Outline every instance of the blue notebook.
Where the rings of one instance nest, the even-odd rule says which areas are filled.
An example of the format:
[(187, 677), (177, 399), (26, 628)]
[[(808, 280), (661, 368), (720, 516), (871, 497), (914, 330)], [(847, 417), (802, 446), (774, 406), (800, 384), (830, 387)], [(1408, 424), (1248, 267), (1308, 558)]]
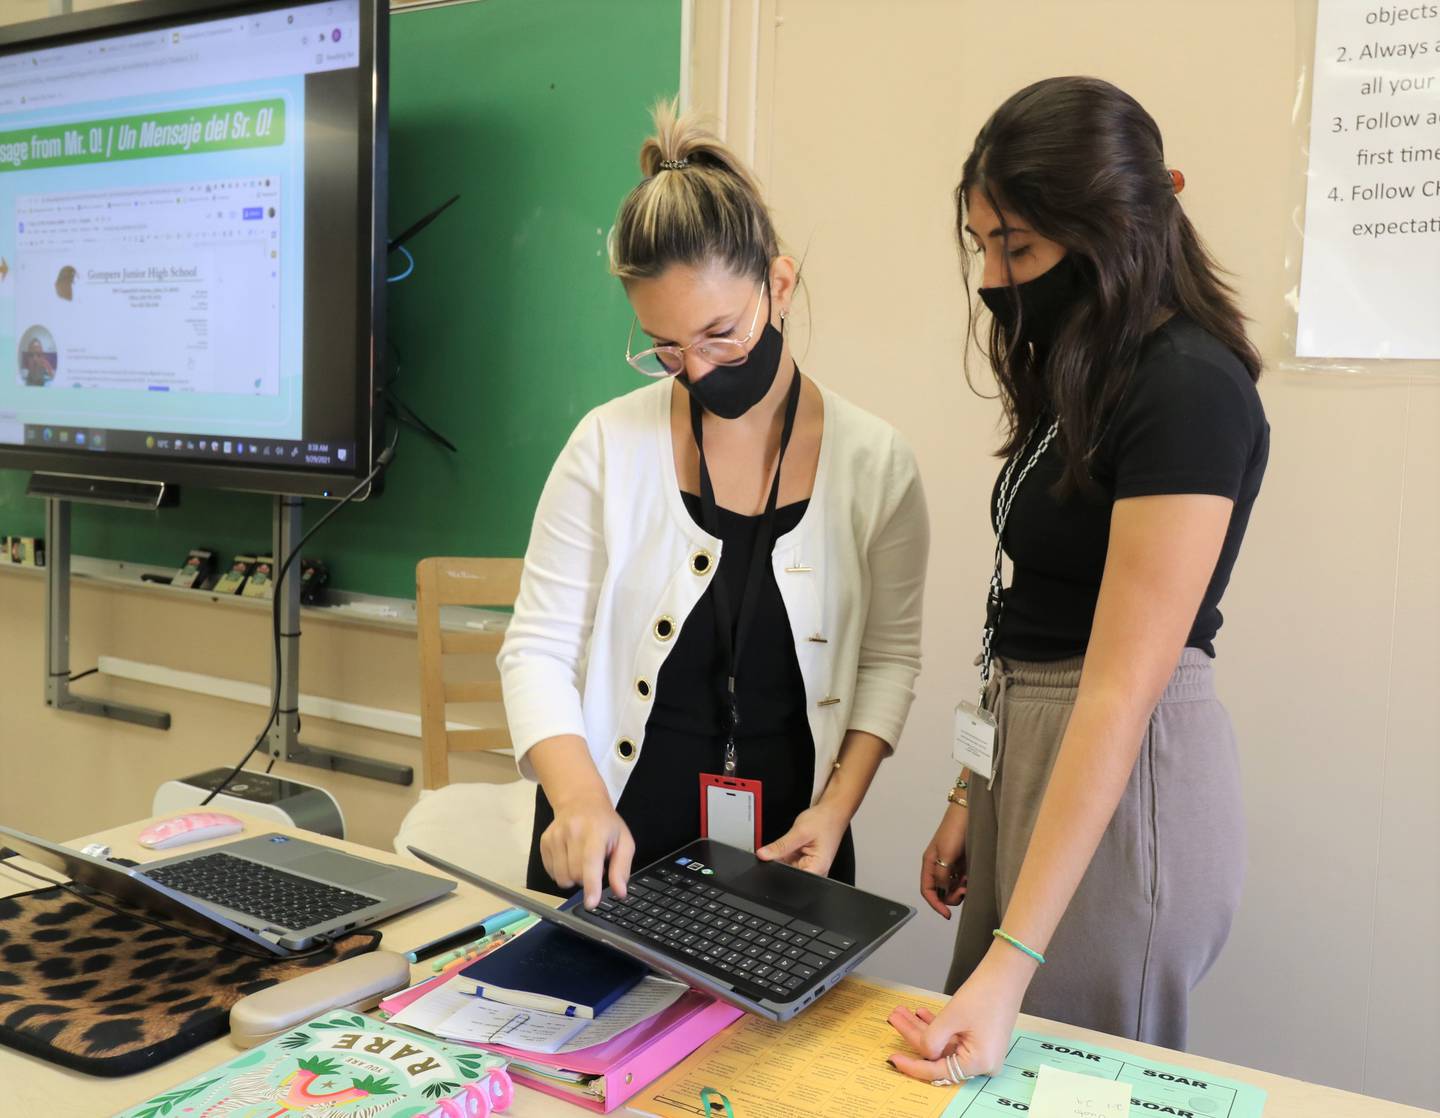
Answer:
[(465, 993), (524, 1008), (582, 1018), (596, 1018), (640, 981), (649, 970), (642, 964), (604, 946), (585, 939), (555, 925), (541, 922), (499, 949), (475, 961), (456, 975), (449, 984)]

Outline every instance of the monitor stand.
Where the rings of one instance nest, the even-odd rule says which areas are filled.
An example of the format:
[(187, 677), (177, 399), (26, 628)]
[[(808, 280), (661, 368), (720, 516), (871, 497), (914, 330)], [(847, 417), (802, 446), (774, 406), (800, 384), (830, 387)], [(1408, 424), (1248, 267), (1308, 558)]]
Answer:
[(70, 500), (46, 496), (46, 632), (45, 643), (46, 665), (45, 697), (47, 705), (57, 710), (109, 718), (162, 730), (170, 729), (170, 713), (115, 702), (86, 698), (70, 693), (71, 675), (69, 661), (70, 585)]
[[(299, 740), (300, 721), (299, 701), (300, 576), (298, 556), (280, 587), (280, 650), (279, 673), (272, 683), (278, 691), (277, 717), (266, 739), (266, 752), (275, 759), (402, 785), (413, 784), (413, 770), (410, 766), (302, 744)], [(301, 498), (277, 495), (274, 500), (273, 554), (276, 564), (282, 563), (301, 536)]]

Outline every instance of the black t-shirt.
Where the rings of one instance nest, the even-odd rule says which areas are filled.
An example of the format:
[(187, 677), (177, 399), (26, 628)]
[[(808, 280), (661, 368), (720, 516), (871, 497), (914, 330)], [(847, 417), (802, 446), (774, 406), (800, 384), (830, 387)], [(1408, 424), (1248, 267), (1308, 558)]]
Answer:
[[(1013, 582), (1006, 592), (995, 648), (998, 655), (1021, 660), (1058, 660), (1083, 654), (1088, 644), (1107, 553), (1113, 502), (1124, 498), (1166, 494), (1213, 494), (1233, 499), (1234, 507), (1219, 559), (1186, 642), (1214, 657), (1213, 640), (1223, 620), (1218, 606), (1231, 574), (1268, 459), (1269, 430), (1259, 396), (1244, 366), (1225, 346), (1186, 317), (1176, 315), (1159, 328), (1146, 343), (1129, 388), (1108, 423), (1090, 468), (1099, 493), (1070, 492), (1058, 501), (1050, 491), (1062, 474), (1063, 460), (1053, 442), (1018, 490), (1005, 531), (1004, 548), (1013, 563)], [(999, 489), (998, 477), (991, 504), (993, 525)]]

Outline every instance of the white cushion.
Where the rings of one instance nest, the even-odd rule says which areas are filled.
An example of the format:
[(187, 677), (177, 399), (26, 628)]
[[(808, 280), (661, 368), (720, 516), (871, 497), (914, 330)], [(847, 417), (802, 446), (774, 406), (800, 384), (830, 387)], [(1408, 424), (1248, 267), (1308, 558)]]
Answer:
[(518, 888), (524, 887), (534, 813), (535, 785), (524, 779), (502, 784), (474, 783), (451, 784), (439, 789), (422, 791), (419, 799), (403, 819), (393, 843), (396, 853), (408, 855), (407, 847), (414, 846), (499, 883)]

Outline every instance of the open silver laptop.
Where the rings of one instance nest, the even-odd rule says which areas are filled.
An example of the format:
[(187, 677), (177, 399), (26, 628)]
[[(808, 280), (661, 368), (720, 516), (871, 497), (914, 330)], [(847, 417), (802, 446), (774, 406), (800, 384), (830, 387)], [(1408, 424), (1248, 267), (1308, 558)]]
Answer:
[(310, 947), (444, 895), (456, 887), (453, 880), (345, 854), (317, 843), (278, 834), (263, 834), (130, 867), (125, 867), (0, 825), (0, 844), (69, 879), (76, 886), (109, 896), (158, 919), (221, 941), (241, 940), (281, 956)]

